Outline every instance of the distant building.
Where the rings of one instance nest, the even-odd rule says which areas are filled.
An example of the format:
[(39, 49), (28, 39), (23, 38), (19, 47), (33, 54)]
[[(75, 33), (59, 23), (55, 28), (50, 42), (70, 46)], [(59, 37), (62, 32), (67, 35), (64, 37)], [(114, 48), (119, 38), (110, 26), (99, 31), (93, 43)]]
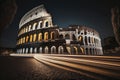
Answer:
[(52, 18), (50, 14), (48, 13), (47, 12), (43, 5), (41, 5), (39, 6), (34, 8), (25, 14), (22, 18), (20, 22), (19, 27), (17, 43), (17, 53), (24, 54), (34, 53), (45, 54), (77, 54), (94, 55), (101, 55), (103, 54), (101, 44), (101, 40), (99, 36), (99, 33), (93, 29), (89, 28), (90, 27), (76, 25), (72, 25), (67, 28), (60, 28), (52, 23)]

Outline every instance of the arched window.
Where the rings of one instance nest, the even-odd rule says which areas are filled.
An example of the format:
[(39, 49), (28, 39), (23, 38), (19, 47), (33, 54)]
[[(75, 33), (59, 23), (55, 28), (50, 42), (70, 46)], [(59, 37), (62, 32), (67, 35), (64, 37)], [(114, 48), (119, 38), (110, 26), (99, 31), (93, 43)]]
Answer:
[(36, 34), (34, 34), (33, 40), (35, 43), (36, 39)]
[(26, 38), (26, 44), (28, 41), (29, 37), (27, 35)]
[(44, 27), (43, 26), (43, 22), (40, 23), (40, 28)]
[(34, 48), (34, 53), (37, 53), (37, 48)]
[(48, 54), (48, 46), (46, 46), (44, 50), (45, 53)]
[(39, 53), (42, 53), (42, 47), (39, 48)]
[(48, 24), (48, 20), (45, 24), (45, 28), (46, 27), (50, 26)]
[(32, 53), (33, 52), (33, 48), (31, 47), (30, 49), (30, 53)]
[(31, 25), (29, 25), (29, 31), (31, 31)]
[(39, 33), (38, 36), (38, 41), (41, 41), (42, 39), (42, 33)]
[(23, 39), (23, 43), (25, 43), (25, 36)]
[(74, 46), (73, 49), (73, 54), (78, 54), (78, 48)]
[(28, 48), (26, 48), (26, 52), (24, 53), (28, 53)]
[(48, 32), (45, 32), (44, 35), (44, 40), (48, 40)]
[(91, 43), (91, 40), (89, 36), (88, 39), (89, 43)]
[(85, 36), (85, 44), (88, 45), (87, 38), (87, 36)]
[(53, 46), (51, 48), (51, 54), (54, 53), (52, 54), (56, 53), (56, 48), (57, 47)]
[(89, 54), (88, 49), (87, 47), (86, 49), (86, 54), (88, 55)]
[(37, 23), (34, 23), (33, 25), (33, 29), (31, 30), (33, 30), (37, 29)]
[(53, 32), (51, 32), (51, 39), (55, 39), (55, 33)]
[(65, 39), (70, 39), (70, 35), (68, 34), (66, 34), (65, 37)]
[(59, 54), (63, 54), (64, 51), (63, 46), (59, 46), (58, 48), (58, 52)]
[(30, 34), (30, 42), (32, 42), (33, 38), (32, 34), (31, 36)]
[(80, 49), (80, 53), (84, 54), (84, 50), (81, 46)]

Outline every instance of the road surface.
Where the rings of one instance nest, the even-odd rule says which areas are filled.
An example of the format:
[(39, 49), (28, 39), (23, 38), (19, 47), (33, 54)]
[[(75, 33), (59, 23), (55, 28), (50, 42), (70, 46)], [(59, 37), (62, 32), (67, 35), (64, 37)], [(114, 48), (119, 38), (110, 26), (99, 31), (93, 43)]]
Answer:
[(84, 76), (97, 80), (120, 80), (120, 57), (110, 56), (98, 56), (82, 55), (65, 55), (59, 54), (61, 55), (57, 54), (37, 54), (33, 57), (37, 60), (45, 64), (56, 67), (61, 69), (66, 70), (77, 73)]

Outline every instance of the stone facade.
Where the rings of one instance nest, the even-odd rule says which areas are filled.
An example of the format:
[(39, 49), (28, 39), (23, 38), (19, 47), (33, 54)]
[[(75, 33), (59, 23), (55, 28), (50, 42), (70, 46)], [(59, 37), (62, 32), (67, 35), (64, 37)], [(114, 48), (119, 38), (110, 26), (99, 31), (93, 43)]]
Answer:
[(50, 14), (46, 11), (43, 5), (41, 5), (39, 6), (34, 8), (23, 16), (20, 22), (19, 27), (17, 43), (17, 53), (24, 54), (36, 53), (41, 54), (74, 54), (99, 55), (103, 55), (101, 44), (101, 40), (98, 32), (91, 28), (85, 26), (79, 25), (71, 25), (66, 28), (60, 28), (52, 23), (52, 18)]

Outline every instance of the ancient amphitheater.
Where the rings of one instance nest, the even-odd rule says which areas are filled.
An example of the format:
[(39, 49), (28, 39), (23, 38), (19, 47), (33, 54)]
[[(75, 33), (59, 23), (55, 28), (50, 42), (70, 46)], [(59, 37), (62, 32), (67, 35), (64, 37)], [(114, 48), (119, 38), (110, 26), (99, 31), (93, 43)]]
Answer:
[(25, 14), (22, 18), (19, 25), (19, 28), (17, 42), (17, 47), (16, 45), (17, 53), (20, 54), (32, 54), (36, 53), (41, 54), (66, 54), (91, 55), (101, 55), (103, 54), (101, 44), (101, 40), (98, 32), (95, 30), (86, 26), (82, 25), (71, 25), (65, 28), (60, 28), (52, 23), (52, 17), (46, 10), (43, 5), (41, 5), (34, 8)]

